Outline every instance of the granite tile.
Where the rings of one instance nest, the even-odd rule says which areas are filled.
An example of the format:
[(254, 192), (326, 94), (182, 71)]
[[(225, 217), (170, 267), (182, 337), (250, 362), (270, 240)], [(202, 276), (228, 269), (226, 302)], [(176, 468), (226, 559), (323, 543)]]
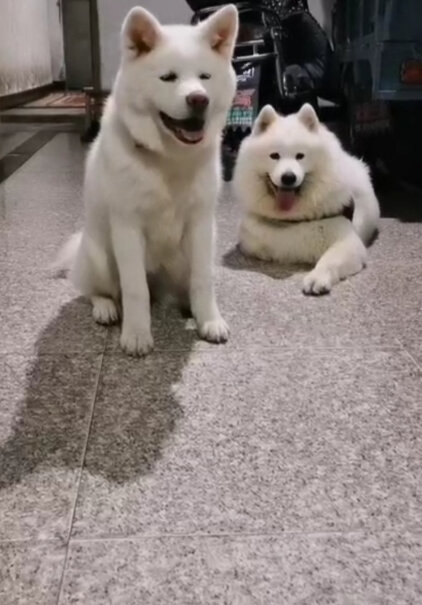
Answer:
[[(0, 321), (2, 328), (2, 351), (28, 352), (39, 346), (46, 350), (46, 340), (49, 344), (49, 349), (58, 350), (66, 346), (70, 349), (102, 349), (106, 335), (105, 331), (95, 326), (91, 319), (89, 306), (76, 299), (77, 294), (66, 280), (53, 280), (49, 268), (63, 242), (81, 224), (82, 206), (82, 172), (78, 165), (74, 166), (76, 154), (75, 141), (78, 135), (60, 135), (51, 141), (26, 163), (22, 169), (7, 180), (2, 189), (2, 200), (0, 206), (0, 298), (2, 302), (0, 309)], [(49, 168), (41, 175), (38, 163), (48, 157)], [(66, 337), (56, 342), (52, 335)], [(58, 166), (53, 162), (56, 155), (60, 158)]]
[(379, 266), (375, 264), (368, 267), (367, 271), (357, 276), (351, 285), (361, 300), (364, 307), (371, 307), (374, 311), (374, 329), (380, 333), (382, 329), (387, 329), (391, 336), (396, 338), (402, 342), (412, 339), (422, 340), (422, 263), (410, 263), (406, 264), (398, 263), (387, 264)]
[(387, 265), (390, 263), (401, 264), (414, 263), (419, 263), (422, 256), (422, 223), (418, 222), (407, 223), (394, 218), (382, 218), (380, 225), (380, 231), (377, 239), (369, 250), (369, 264), (382, 264)]
[(139, 540), (72, 543), (64, 583), (61, 605), (101, 605), (105, 604), (150, 605), (169, 603), (176, 605), (281, 605), (413, 605), (422, 601), (422, 534), (388, 533), (378, 535), (361, 533), (353, 535), (291, 535), (269, 537), (145, 538)]
[(24, 164), (40, 149), (55, 136), (55, 132), (46, 129), (35, 133), (24, 141), (9, 153), (2, 158), (0, 158), (0, 181), (3, 181), (8, 178)]
[(34, 134), (28, 131), (10, 132), (2, 132), (2, 129), (0, 129), (0, 159), (9, 153), (13, 152), (15, 149), (30, 137)]
[(0, 540), (65, 538), (68, 531), (87, 437), (102, 355), (92, 354), (71, 355), (58, 351), (55, 355), (38, 354), (32, 357), (19, 355), (1, 355), (0, 363)]
[(82, 174), (77, 171), (73, 173), (48, 172), (41, 180), (40, 175), (31, 173), (25, 166), (4, 183), (4, 195), (3, 214), (0, 218), (0, 224), (5, 232), (8, 256), (13, 261), (29, 271), (35, 266), (45, 268), (54, 260), (58, 247), (81, 225), (83, 209), (82, 198)]
[[(220, 309), (231, 330), (229, 341), (224, 345), (209, 344), (199, 339), (194, 320), (184, 318), (173, 302), (155, 305), (152, 310), (152, 328), (156, 351), (174, 350), (217, 351), (230, 350), (240, 350), (246, 347), (261, 347), (268, 348), (306, 346), (321, 348), (361, 346), (371, 348), (398, 346), (397, 335), (384, 328), (383, 320), (378, 321), (373, 306), (362, 299), (347, 281), (338, 285), (328, 297), (309, 297), (302, 295), (301, 286), (304, 273), (301, 267), (282, 268), (268, 263), (259, 263), (241, 258), (236, 251), (236, 263), (240, 264), (239, 268), (219, 267), (216, 271), (216, 291)], [(107, 345), (110, 351), (118, 351), (120, 330), (118, 326), (112, 330)]]
[(59, 590), (65, 555), (65, 548), (55, 543), (24, 544), (12, 543), (10, 544), (0, 544), (0, 601), (2, 605), (56, 605), (59, 594)]
[(105, 356), (73, 530), (73, 536), (95, 537), (165, 533), (269, 532), (287, 530), (314, 531), (422, 525), (421, 405), (422, 374), (401, 349), (387, 351), (350, 349), (327, 351), (288, 349), (283, 351), (253, 348), (235, 353), (218, 349), (218, 353), (156, 353), (140, 362), (117, 355)]
[(14, 173), (28, 160), (29, 156), (21, 154), (20, 155), (11, 153), (0, 159), (0, 183), (3, 183), (7, 179)]
[(53, 139), (31, 158), (25, 168), (25, 172), (30, 172), (39, 176), (40, 180), (46, 175), (52, 175), (53, 173), (82, 172), (86, 153), (89, 148), (80, 141), (80, 134), (76, 132), (60, 132), (55, 135)]
[(222, 269), (218, 276), (217, 287), (223, 311), (238, 345), (266, 345), (332, 347), (396, 345), (396, 339), (388, 333), (384, 332), (381, 325), (374, 325), (374, 310), (371, 305), (364, 304), (352, 287), (351, 280), (338, 284), (329, 295), (320, 297), (305, 296), (302, 292), (302, 282), (306, 269), (302, 267), (282, 267), (267, 263), (244, 259), (237, 250), (231, 252), (228, 262), (231, 267)]
[(16, 353), (43, 354), (49, 352), (103, 352), (108, 330), (94, 322), (90, 303), (78, 295), (69, 282), (65, 280), (55, 280), (46, 275), (40, 279), (23, 277), (12, 279), (8, 273), (7, 279), (0, 285), (0, 295), (3, 301), (0, 311), (0, 316), (3, 353)]

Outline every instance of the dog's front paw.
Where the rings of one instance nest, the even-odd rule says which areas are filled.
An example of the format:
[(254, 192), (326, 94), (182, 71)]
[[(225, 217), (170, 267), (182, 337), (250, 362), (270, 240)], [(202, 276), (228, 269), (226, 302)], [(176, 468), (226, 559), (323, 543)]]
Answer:
[(322, 295), (327, 294), (331, 291), (333, 284), (333, 278), (329, 270), (315, 269), (305, 276), (303, 283), (303, 289), (304, 294), (311, 295)]
[(213, 343), (223, 343), (227, 342), (229, 335), (229, 329), (227, 324), (222, 317), (214, 320), (207, 321), (199, 326), (199, 333), (202, 338), (207, 341)]
[(125, 353), (132, 356), (136, 356), (140, 357), (145, 356), (152, 351), (154, 344), (150, 329), (128, 330), (123, 329), (120, 340), (121, 347)]

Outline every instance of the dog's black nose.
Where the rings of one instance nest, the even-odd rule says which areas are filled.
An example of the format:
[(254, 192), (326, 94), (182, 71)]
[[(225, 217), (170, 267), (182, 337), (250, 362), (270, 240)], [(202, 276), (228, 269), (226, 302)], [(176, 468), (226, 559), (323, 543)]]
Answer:
[(284, 173), (281, 178), (282, 185), (289, 187), (293, 186), (296, 182), (297, 178), (295, 174), (293, 172), (289, 171), (289, 172)]
[(209, 99), (204, 93), (200, 92), (192, 92), (186, 97), (186, 101), (189, 107), (193, 110), (198, 113), (205, 111), (209, 104)]

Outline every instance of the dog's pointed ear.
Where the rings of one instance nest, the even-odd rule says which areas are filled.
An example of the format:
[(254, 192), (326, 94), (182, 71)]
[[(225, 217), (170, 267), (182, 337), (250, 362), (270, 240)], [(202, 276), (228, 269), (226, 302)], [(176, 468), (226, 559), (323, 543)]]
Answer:
[(300, 121), (311, 131), (317, 130), (319, 124), (319, 120), (317, 115), (313, 107), (308, 102), (302, 106), (297, 115)]
[(262, 108), (255, 121), (252, 132), (253, 135), (258, 135), (266, 131), (273, 122), (276, 121), (279, 116), (275, 110), (271, 105), (267, 104)]
[(123, 49), (128, 51), (134, 56), (138, 56), (150, 52), (158, 43), (161, 37), (161, 26), (157, 19), (148, 11), (140, 7), (135, 7), (130, 10), (125, 19), (122, 28), (121, 34)]
[(239, 21), (237, 8), (234, 5), (230, 4), (220, 9), (199, 25), (205, 37), (209, 42), (214, 51), (231, 61), (238, 32)]

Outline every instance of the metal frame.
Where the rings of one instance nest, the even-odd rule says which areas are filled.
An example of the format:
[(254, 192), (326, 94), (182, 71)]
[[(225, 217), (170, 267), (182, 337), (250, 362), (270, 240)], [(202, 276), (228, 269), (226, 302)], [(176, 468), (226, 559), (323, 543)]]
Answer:
[(88, 87), (84, 89), (85, 95), (85, 131), (82, 139), (90, 140), (90, 134), (95, 125), (99, 123), (102, 111), (102, 102), (107, 93), (101, 89), (101, 52), (100, 45), (99, 24), (97, 0), (89, 0), (90, 28), (91, 58), (92, 86)]
[[(242, 1), (243, 2), (234, 2), (241, 16), (249, 13), (271, 16), (278, 25), (269, 28), (269, 33), (274, 50), (261, 53), (258, 49), (266, 44), (264, 39), (253, 39), (237, 43), (235, 47), (235, 55), (232, 62), (237, 74), (247, 70), (249, 67), (262, 64), (269, 60), (274, 60), (276, 64), (275, 71), (277, 83), (281, 98), (287, 98), (286, 88), (281, 76), (282, 68), (281, 63), (282, 59), (276, 51), (276, 46), (275, 35), (282, 30), (283, 20), (275, 10), (258, 2), (254, 3)], [(191, 20), (192, 26), (196, 24), (221, 8), (221, 4), (200, 9), (193, 13)], [(246, 48), (247, 47), (252, 47), (252, 54), (240, 56), (236, 56), (236, 49)]]

